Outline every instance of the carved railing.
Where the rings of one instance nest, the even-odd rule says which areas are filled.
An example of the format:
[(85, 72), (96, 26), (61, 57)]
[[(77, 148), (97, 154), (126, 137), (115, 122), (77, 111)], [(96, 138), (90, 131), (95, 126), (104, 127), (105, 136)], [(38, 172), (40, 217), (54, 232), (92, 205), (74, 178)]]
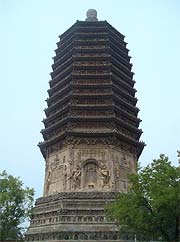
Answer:
[(73, 61), (73, 66), (108, 66), (112, 64), (108, 62), (110, 61), (75, 61), (74, 63)]
[(73, 94), (83, 94), (81, 95), (86, 94), (90, 95), (93, 94), (103, 94), (107, 93), (105, 94), (110, 94), (112, 93), (111, 88), (108, 88), (104, 89), (106, 88), (101, 88), (100, 90), (96, 88), (97, 89), (78, 89), (76, 88), (73, 92)]
[(85, 38), (87, 39), (78, 39), (74, 40), (81, 43), (82, 41), (83, 43), (90, 42), (107, 42), (108, 40), (108, 38), (89, 38), (91, 39)]
[(54, 224), (59, 223), (59, 222), (63, 224), (64, 223), (83, 223), (85, 222), (86, 224), (90, 223), (90, 224), (95, 222), (96, 223), (113, 223), (113, 221), (109, 221), (111, 220), (102, 215), (101, 216), (97, 215), (89, 215), (91, 216), (83, 215), (60, 215), (62, 216), (55, 215), (57, 216), (52, 216), (48, 218), (34, 219), (33, 219), (31, 223), (31, 227), (36, 227), (36, 225), (43, 225)]
[(101, 99), (97, 98), (99, 99), (73, 99), (72, 101), (72, 105), (79, 106), (87, 105), (91, 105), (95, 106), (93, 105), (99, 105), (97, 106), (101, 105), (104, 106), (111, 105), (112, 103), (111, 99)]
[(110, 71), (108, 70), (74, 70), (73, 73), (75, 75), (105, 75), (110, 74)]
[(95, 58), (100, 57), (110, 57), (110, 55), (109, 54), (99, 53), (100, 54), (92, 53), (76, 53), (78, 54), (74, 54), (73, 57), (91, 57)]
[(96, 93), (72, 93), (72, 96), (84, 96), (88, 97), (95, 96), (95, 97), (99, 96), (103, 97), (101, 96), (110, 96), (111, 95), (112, 97), (113, 93), (114, 92), (103, 93), (100, 91)]
[(77, 32), (76, 35), (79, 36), (85, 36), (83, 35), (88, 36), (86, 35), (93, 36), (97, 36), (97, 37), (101, 35), (104, 36), (102, 35), (107, 36), (107, 32)]
[(84, 86), (89, 85), (91, 86), (92, 84), (92, 86), (97, 85), (112, 84), (112, 81), (109, 79), (110, 80), (106, 79), (108, 80), (102, 79), (97, 80), (99, 79), (80, 79), (78, 80), (73, 80), (72, 86), (73, 85), (80, 85)]
[(80, 49), (104, 49), (109, 47), (105, 45), (90, 45), (88, 46), (77, 46), (74, 48), (79, 50)]

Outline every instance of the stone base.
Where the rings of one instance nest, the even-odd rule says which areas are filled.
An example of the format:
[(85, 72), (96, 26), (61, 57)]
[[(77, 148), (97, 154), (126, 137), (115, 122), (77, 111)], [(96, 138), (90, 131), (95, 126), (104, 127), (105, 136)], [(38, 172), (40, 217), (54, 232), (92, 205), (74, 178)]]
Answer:
[(117, 227), (113, 221), (109, 219), (105, 216), (105, 208), (106, 204), (113, 201), (118, 193), (112, 192), (64, 192), (58, 194), (46, 197), (39, 198), (36, 202), (33, 211), (33, 217), (29, 228), (26, 234), (25, 241), (44, 241), (48, 242), (51, 241), (55, 242), (74, 241), (88, 241), (88, 242), (97, 240), (100, 241), (123, 241), (128, 239), (128, 236), (120, 233)]

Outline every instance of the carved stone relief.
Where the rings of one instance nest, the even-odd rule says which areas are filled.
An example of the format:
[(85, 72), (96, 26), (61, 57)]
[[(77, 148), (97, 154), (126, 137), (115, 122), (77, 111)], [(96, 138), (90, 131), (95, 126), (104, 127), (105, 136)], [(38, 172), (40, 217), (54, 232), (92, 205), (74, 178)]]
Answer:
[(81, 182), (81, 170), (79, 166), (77, 166), (72, 172), (72, 173), (69, 179), (73, 180), (72, 181), (72, 189), (73, 189), (75, 190), (80, 188)]
[(52, 171), (50, 168), (47, 172), (46, 182), (45, 187), (45, 195), (48, 195), (49, 191), (49, 189), (51, 182)]
[(103, 165), (101, 168), (101, 176), (102, 184), (102, 188), (106, 187), (110, 188), (109, 187), (110, 183), (109, 185), (111, 175), (110, 174), (109, 170), (107, 169), (106, 165)]
[[(122, 185), (120, 181), (121, 180), (127, 179), (127, 174), (130, 172), (134, 172), (135, 162), (134, 154), (131, 153), (124, 150), (120, 147), (115, 149), (113, 145), (86, 145), (70, 145), (66, 148), (57, 152), (57, 153), (50, 155), (46, 162), (46, 177), (44, 193), (45, 195), (49, 195), (60, 192), (67, 191), (86, 191), (87, 189), (96, 190), (106, 190), (110, 191), (117, 190), (121, 190)], [(94, 162), (90, 161), (94, 160)]]
[(93, 159), (104, 160), (108, 158), (107, 148), (106, 150), (104, 149), (98, 148), (100, 149), (90, 148), (81, 148), (83, 149), (79, 149), (75, 151), (76, 155), (76, 160), (82, 160)]
[(46, 161), (46, 168), (45, 181), (44, 194), (45, 196), (49, 195), (62, 191), (69, 189), (68, 179), (70, 167), (69, 160), (70, 162), (70, 154), (69, 149), (66, 149), (59, 152), (49, 156)]
[[(137, 152), (137, 151), (135, 147), (131, 145), (121, 142), (117, 137), (113, 135), (106, 138), (102, 137), (95, 138), (89, 137), (84, 138), (82, 137), (73, 137), (72, 135), (68, 135), (63, 141), (64, 142), (59, 142), (55, 145), (51, 146), (47, 149), (46, 154), (47, 158), (52, 154), (56, 154), (57, 152), (61, 152), (61, 149), (70, 145), (74, 146), (75, 145), (102, 145), (115, 146), (124, 151), (133, 154), (135, 157)], [(112, 126), (113, 124), (108, 123), (106, 126), (106, 128), (112, 128)], [(104, 124), (97, 123), (97, 128), (102, 128), (102, 125)], [(86, 129), (88, 124), (88, 123), (86, 123), (85, 126)], [(83, 124), (79, 124), (80, 126), (81, 128)], [(95, 128), (93, 124), (93, 131), (94, 129)], [(78, 124), (77, 122), (76, 126)], [(92, 125), (90, 124), (89, 124), (90, 126)]]

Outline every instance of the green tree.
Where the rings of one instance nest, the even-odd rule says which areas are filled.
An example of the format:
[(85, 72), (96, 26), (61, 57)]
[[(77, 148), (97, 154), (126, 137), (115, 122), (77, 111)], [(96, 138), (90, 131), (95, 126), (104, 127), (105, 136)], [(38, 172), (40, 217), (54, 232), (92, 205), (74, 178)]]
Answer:
[(6, 173), (6, 171), (3, 171), (0, 175), (0, 240), (15, 239), (21, 239), (23, 235), (22, 231), (23, 227), (21, 226), (23, 222), (25, 222), (30, 216), (33, 203), (34, 190), (27, 187), (23, 189), (23, 183), (20, 179)]
[(115, 219), (120, 226), (120, 230), (135, 234), (140, 239), (160, 239), (167, 241), (180, 241), (180, 191), (180, 167), (174, 167), (165, 155), (160, 155), (160, 158), (155, 160), (149, 165), (143, 168), (138, 168), (137, 174), (133, 174), (129, 176), (130, 183), (127, 193), (119, 194), (117, 200), (107, 208), (109, 215)]

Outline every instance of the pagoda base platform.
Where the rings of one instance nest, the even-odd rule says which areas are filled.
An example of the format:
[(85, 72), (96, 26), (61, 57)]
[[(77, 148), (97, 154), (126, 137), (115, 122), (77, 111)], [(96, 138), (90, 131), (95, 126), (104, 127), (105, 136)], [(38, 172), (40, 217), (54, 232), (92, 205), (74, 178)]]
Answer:
[(82, 241), (93, 242), (97, 240), (100, 241), (105, 241), (112, 242), (116, 241), (121, 242), (130, 239), (127, 235), (120, 233), (117, 227), (114, 222), (106, 217), (105, 210), (106, 205), (114, 200), (117, 195), (117, 192), (63, 192), (57, 194), (37, 199), (35, 206), (33, 210), (33, 215), (30, 226), (26, 234), (25, 241), (33, 241), (60, 242), (69, 241), (73, 242)]

